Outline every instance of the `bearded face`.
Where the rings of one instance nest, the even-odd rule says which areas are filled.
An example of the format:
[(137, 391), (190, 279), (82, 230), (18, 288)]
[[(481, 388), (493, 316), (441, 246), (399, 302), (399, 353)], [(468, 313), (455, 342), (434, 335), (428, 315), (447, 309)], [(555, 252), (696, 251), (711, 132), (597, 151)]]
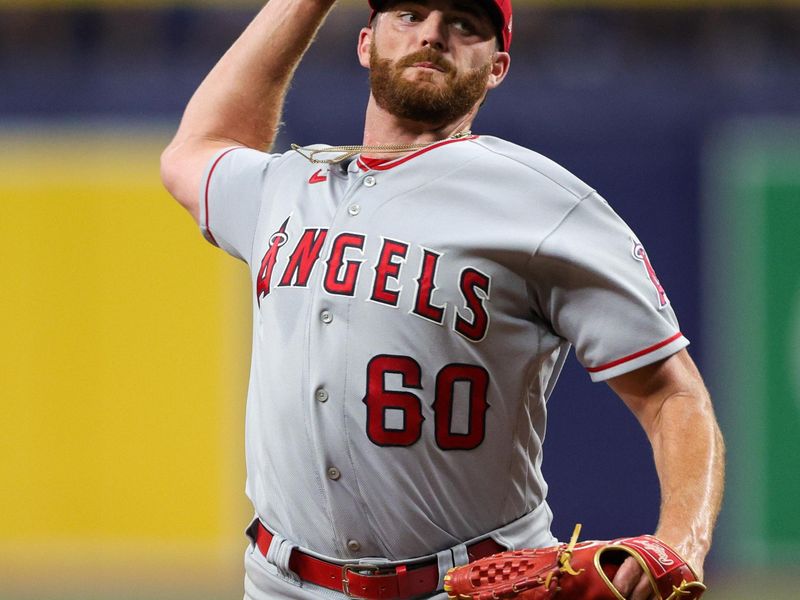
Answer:
[[(372, 93), (379, 107), (401, 118), (436, 125), (451, 123), (466, 115), (484, 94), (491, 69), (491, 62), (460, 74), (452, 63), (430, 48), (425, 48), (394, 61), (380, 57), (374, 42), (370, 50), (370, 80)], [(419, 63), (428, 63), (440, 69), (441, 73), (435, 71), (415, 70), (411, 79), (404, 74), (405, 69)]]

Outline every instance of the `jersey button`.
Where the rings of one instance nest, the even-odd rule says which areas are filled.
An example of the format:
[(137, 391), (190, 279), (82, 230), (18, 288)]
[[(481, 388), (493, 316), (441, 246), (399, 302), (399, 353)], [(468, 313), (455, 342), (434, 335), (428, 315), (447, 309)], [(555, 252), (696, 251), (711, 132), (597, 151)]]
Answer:
[(330, 480), (336, 481), (340, 479), (341, 475), (340, 471), (336, 468), (334, 467), (330, 467), (327, 471), (327, 475)]
[(352, 552), (358, 552), (361, 548), (360, 543), (356, 540), (348, 540), (347, 545), (348, 549)]
[(320, 314), (320, 319), (323, 323), (328, 324), (330, 324), (333, 320), (333, 316), (331, 312), (327, 310), (323, 310)]
[(360, 213), (361, 209), (360, 205), (356, 204), (354, 204), (348, 207), (348, 213), (352, 216), (356, 216)]
[(375, 177), (370, 175), (370, 176), (365, 177), (364, 181), (364, 185), (367, 187), (373, 187), (375, 186), (377, 182)]
[(323, 403), (327, 401), (329, 399), (329, 395), (328, 391), (322, 388), (320, 388), (315, 392), (315, 396), (316, 400)]

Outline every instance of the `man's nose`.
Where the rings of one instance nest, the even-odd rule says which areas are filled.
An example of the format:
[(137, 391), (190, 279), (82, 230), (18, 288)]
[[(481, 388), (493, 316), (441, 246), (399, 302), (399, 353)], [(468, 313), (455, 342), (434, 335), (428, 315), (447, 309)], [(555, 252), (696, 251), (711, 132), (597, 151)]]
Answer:
[(442, 12), (438, 11), (431, 11), (425, 19), (420, 30), (421, 40), (422, 47), (430, 47), (440, 52), (446, 50), (447, 46), (447, 26)]

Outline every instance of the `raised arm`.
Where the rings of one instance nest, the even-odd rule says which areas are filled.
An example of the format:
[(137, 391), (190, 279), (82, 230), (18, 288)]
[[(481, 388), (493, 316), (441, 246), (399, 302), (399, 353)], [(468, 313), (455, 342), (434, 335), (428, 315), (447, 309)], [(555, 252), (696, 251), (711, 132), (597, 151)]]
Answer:
[[(688, 353), (684, 349), (667, 359), (610, 380), (609, 384), (636, 416), (644, 429), (652, 445), (661, 491), (661, 503), (659, 523), (655, 535), (676, 549), (702, 578), (704, 561), (710, 548), (712, 533), (720, 507), (724, 483), (724, 444), (714, 413), (710, 398), (700, 375)], [(629, 561), (615, 579), (615, 583), (628, 599), (643, 600), (650, 597), (646, 580), (639, 580), (641, 572), (635, 562)]]
[(209, 160), (219, 149), (230, 146), (243, 146), (264, 150), (270, 149), (274, 141), (287, 88), (298, 64), (335, 0), (270, 0), (207, 76), (190, 100), (176, 135), (161, 157), (161, 174), (164, 185), (176, 200), (188, 210), (197, 221), (199, 213), (198, 198), (202, 175)]

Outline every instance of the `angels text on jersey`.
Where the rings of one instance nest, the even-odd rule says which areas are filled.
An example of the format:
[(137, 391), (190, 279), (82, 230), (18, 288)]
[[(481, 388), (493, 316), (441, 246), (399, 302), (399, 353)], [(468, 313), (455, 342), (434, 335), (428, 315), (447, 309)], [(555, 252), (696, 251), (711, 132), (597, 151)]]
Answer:
[[(469, 341), (478, 342), (485, 338), (490, 322), (486, 303), (490, 300), (491, 277), (474, 267), (464, 265), (456, 282), (463, 306), (454, 308), (451, 319), (447, 317), (448, 304), (436, 302), (436, 291), (441, 283), (436, 279), (443, 253), (403, 241), (382, 237), (380, 250), (374, 263), (369, 264), (364, 250), (367, 242), (367, 234), (346, 231), (339, 233), (329, 242), (327, 256), (322, 253), (328, 237), (328, 228), (305, 228), (293, 244), (287, 231), (290, 215), (270, 237), (268, 248), (261, 260), (256, 279), (256, 297), (259, 307), (276, 289), (290, 287), (308, 287), (314, 268), (320, 265), (324, 272), (320, 280), (323, 291), (332, 295), (355, 297), (359, 279), (363, 277), (371, 277), (370, 295), (366, 300), (397, 308), (402, 294), (413, 293), (412, 315), (439, 325), (448, 325), (457, 333)], [(413, 289), (409, 291), (397, 283), (411, 253), (419, 254), (420, 266), (415, 276)]]

